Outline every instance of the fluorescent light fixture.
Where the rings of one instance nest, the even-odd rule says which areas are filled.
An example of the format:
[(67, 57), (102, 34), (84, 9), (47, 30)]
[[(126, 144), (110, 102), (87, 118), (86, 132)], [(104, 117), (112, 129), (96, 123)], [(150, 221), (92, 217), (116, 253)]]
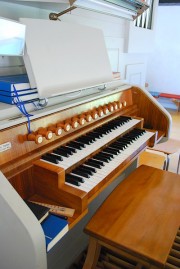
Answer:
[(59, 16), (60, 16), (76, 8), (80, 8), (96, 12), (103, 14), (110, 15), (115, 17), (124, 18), (129, 20), (133, 20), (138, 16), (142, 14), (149, 6), (143, 1), (139, 0), (68, 0), (69, 4), (69, 8), (57, 14), (55, 13), (51, 13), (48, 17), (52, 20), (57, 20)]
[(100, 13), (123, 18), (121, 17), (131, 20), (133, 20), (133, 16), (137, 16), (137, 12), (131, 8), (131, 9), (127, 7), (127, 9), (123, 8), (122, 4), (120, 5), (114, 4), (107, 1), (97, 0), (85, 0), (87, 1), (81, 0), (75, 0), (72, 6), (74, 6), (78, 8), (81, 8), (93, 11)]

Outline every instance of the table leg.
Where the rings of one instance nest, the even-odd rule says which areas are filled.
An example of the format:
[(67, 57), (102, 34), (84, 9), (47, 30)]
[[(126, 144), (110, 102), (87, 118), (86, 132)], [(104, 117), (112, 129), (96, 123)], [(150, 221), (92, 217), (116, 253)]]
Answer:
[(178, 101), (178, 106), (177, 111), (180, 112), (180, 101)]
[(87, 256), (84, 264), (83, 269), (94, 269), (96, 268), (96, 264), (97, 264), (101, 248), (101, 246), (98, 242), (98, 240), (97, 240), (92, 237), (90, 237), (90, 239), (88, 249)]
[(166, 171), (168, 171), (169, 165), (169, 159), (170, 161), (169, 156), (167, 153), (167, 160), (166, 167)]
[(166, 161), (165, 159), (163, 166), (163, 170), (166, 170)]
[(180, 161), (180, 152), (179, 155), (177, 170), (177, 175), (179, 173)]

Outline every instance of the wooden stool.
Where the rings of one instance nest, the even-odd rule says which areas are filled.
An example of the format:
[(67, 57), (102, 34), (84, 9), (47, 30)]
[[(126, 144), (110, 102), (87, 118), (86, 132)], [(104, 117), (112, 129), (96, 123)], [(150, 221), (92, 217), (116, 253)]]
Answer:
[(142, 152), (139, 156), (138, 161), (138, 167), (142, 165), (146, 165), (157, 168), (165, 170), (166, 166), (166, 158), (164, 156), (149, 152), (145, 151), (146, 152)]
[[(180, 140), (170, 139), (169, 140), (163, 143), (156, 144), (153, 148), (148, 148), (148, 149), (160, 152), (164, 152), (162, 153), (166, 154), (167, 158), (166, 169), (164, 170), (168, 170), (169, 166), (169, 155), (176, 153), (180, 150)], [(179, 171), (180, 161), (180, 151), (179, 153), (179, 155), (177, 169), (177, 175)]]
[(90, 239), (87, 256), (84, 264), (83, 269), (95, 269), (97, 263), (100, 251), (102, 246), (116, 253), (124, 254), (129, 257), (138, 262), (137, 268), (145, 267), (164, 268), (169, 255), (170, 250), (177, 235), (180, 224), (180, 176), (169, 172), (143, 165), (138, 168), (114, 190), (97, 211), (85, 228), (85, 232), (90, 235)]
[(177, 99), (173, 98), (172, 100), (177, 106), (177, 112), (180, 112), (180, 99)]

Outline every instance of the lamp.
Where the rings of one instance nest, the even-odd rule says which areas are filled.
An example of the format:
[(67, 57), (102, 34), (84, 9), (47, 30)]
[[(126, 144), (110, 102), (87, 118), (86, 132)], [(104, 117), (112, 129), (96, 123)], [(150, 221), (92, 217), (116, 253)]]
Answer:
[(80, 8), (88, 10), (97, 12), (103, 14), (109, 15), (120, 18), (124, 18), (129, 20), (133, 20), (143, 13), (149, 6), (144, 2), (143, 1), (135, 0), (83, 0), (69, 0), (69, 7), (65, 10), (59, 13), (50, 13), (49, 18), (52, 20), (57, 20), (59, 16), (60, 16), (76, 8)]

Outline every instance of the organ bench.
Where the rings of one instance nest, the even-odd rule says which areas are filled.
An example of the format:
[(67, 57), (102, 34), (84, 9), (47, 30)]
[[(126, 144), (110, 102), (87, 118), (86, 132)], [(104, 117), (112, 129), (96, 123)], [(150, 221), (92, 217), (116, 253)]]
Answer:
[[(180, 224), (180, 176), (166, 171), (146, 166), (140, 166), (113, 191), (95, 214), (85, 228), (85, 232), (90, 236), (90, 241), (86, 260), (83, 269), (92, 269), (96, 267), (100, 251), (102, 246), (113, 251), (124, 255), (128, 258), (138, 262), (140, 267), (145, 266), (145, 268), (152, 266), (156, 268), (164, 268), (167, 262), (172, 264), (171, 268), (180, 268), (179, 252), (175, 250), (178, 256), (171, 255), (172, 251), (171, 248), (177, 235), (177, 241), (178, 237)], [(179, 247), (180, 252), (180, 241), (176, 242)]]

